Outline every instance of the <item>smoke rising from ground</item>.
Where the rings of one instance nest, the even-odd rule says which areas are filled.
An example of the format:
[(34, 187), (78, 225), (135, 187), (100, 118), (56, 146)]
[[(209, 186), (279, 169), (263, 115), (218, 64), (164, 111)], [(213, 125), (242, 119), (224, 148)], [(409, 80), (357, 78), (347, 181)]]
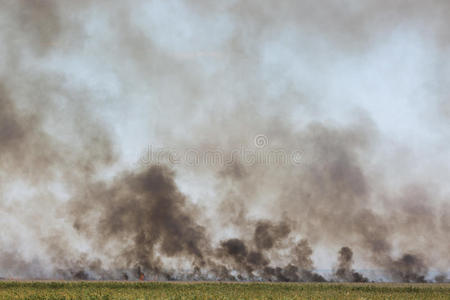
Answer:
[[(450, 213), (448, 181), (450, 177), (447, 80), (450, 70), (447, 60), (450, 28), (446, 16), (450, 7), (447, 1), (326, 1), (319, 4), (312, 1), (255, 1), (216, 3), (205, 1), (107, 1), (75, 3), (68, 1), (0, 1), (0, 55), (0, 197), (0, 278), (212, 280), (317, 281), (401, 281), (405, 282), (448, 281)], [(180, 153), (216, 151), (234, 159), (231, 164), (138, 164), (141, 151), (150, 145)], [(236, 155), (236, 150), (302, 153), (300, 162), (249, 162)], [(254, 139), (263, 136), (263, 146)]]
[(352, 269), (353, 257), (353, 253), (351, 249), (347, 247), (342, 247), (339, 252), (338, 264), (337, 269), (335, 272), (335, 276), (340, 280), (348, 282), (366, 282), (369, 280)]

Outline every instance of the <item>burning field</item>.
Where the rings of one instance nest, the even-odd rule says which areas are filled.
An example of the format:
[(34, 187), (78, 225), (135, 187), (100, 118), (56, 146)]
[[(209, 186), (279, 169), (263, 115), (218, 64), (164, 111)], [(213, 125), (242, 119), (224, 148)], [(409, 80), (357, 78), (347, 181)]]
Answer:
[[(322, 288), (333, 294), (355, 289), (365, 295), (373, 286), (388, 293), (407, 293), (410, 285), (341, 285), (348, 282), (439, 283), (443, 285), (419, 285), (414, 292), (436, 300), (448, 291), (450, 263), (450, 170), (449, 41), (448, 1), (320, 1), (230, 1), (224, 4), (205, 1), (0, 1), (0, 195), (0, 277), (27, 280), (202, 281), (246, 282), (315, 282), (310, 285), (217, 285), (195, 284), (193, 290), (226, 288), (271, 289), (275, 296), (281, 288), (294, 295), (300, 290), (320, 298)], [(1, 282), (0, 297), (22, 283)], [(144, 285), (160, 296), (166, 283)], [(23, 287), (39, 290), (42, 283), (23, 283)], [(129, 283), (133, 293), (141, 295), (139, 283)], [(182, 294), (186, 284), (169, 286)], [(63, 283), (55, 283), (58, 289), (67, 289)], [(84, 283), (73, 283), (79, 292)], [(98, 283), (112, 286), (125, 283)]]

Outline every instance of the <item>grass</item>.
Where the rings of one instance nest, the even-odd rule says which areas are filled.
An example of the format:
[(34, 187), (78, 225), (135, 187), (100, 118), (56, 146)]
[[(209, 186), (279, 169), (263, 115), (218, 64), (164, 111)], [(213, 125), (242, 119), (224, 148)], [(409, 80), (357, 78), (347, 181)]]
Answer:
[(450, 284), (348, 284), (326, 283), (209, 283), (202, 282), (200, 283), (134, 282), (47, 282), (5, 281), (0, 283), (0, 299), (312, 299), (434, 299), (450, 299)]

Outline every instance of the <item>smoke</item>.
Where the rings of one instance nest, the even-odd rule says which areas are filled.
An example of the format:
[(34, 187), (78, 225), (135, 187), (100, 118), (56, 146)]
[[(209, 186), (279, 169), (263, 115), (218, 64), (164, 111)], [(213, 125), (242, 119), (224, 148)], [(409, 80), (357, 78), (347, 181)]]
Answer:
[[(448, 105), (448, 9), (448, 1), (326, 1), (320, 5), (312, 1), (255, 1), (216, 3), (205, 1), (152, 1), (77, 3), (66, 1), (4, 1), (0, 2), (0, 55), (0, 213), (0, 278), (25, 278), (159, 280), (241, 280), (303, 282), (341, 281), (364, 282), (375, 280), (407, 282), (448, 281), (449, 218)], [(170, 161), (143, 161), (139, 155), (150, 144), (157, 153), (170, 153)]]
[[(128, 268), (135, 266), (141, 267), (143, 271), (158, 273), (162, 268), (155, 247), (160, 254), (170, 257), (177, 256), (192, 260), (193, 267), (200, 267), (205, 264), (204, 252), (208, 252), (208, 245), (205, 235), (205, 229), (196, 223), (196, 215), (194, 210), (187, 210), (185, 196), (179, 192), (174, 181), (172, 172), (160, 166), (153, 166), (142, 173), (136, 174), (125, 174), (113, 182), (110, 186), (106, 186), (101, 182), (89, 187), (89, 196), (73, 202), (71, 213), (76, 216), (74, 226), (78, 231), (85, 232), (94, 231), (93, 239), (105, 253), (112, 242), (121, 242), (113, 247), (118, 251), (117, 261), (123, 260), (123, 267)], [(92, 212), (102, 212), (97, 221), (93, 222)]]
[(400, 259), (393, 261), (391, 266), (390, 271), (393, 275), (393, 277), (399, 281), (408, 282), (426, 282), (425, 277), (428, 271), (428, 267), (426, 266), (424, 261), (420, 257), (410, 254), (404, 254)]
[(351, 249), (347, 247), (342, 247), (339, 252), (338, 263), (337, 269), (335, 272), (335, 276), (340, 280), (350, 282), (366, 282), (369, 280), (359, 273), (354, 271), (352, 268), (353, 260), (353, 253)]

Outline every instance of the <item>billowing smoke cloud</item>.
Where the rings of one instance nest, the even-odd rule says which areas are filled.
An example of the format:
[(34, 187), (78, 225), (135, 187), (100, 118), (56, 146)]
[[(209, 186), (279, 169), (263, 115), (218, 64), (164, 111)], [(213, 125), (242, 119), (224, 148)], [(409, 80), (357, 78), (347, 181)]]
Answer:
[[(95, 241), (106, 253), (110, 242), (121, 242), (113, 247), (120, 249), (117, 259), (123, 261), (123, 267), (128, 268), (139, 266), (145, 271), (157, 273), (163, 270), (156, 252), (169, 257), (180, 256), (186, 259), (191, 259), (195, 267), (199, 268), (205, 264), (205, 256), (208, 252), (208, 245), (205, 235), (205, 229), (196, 223), (196, 213), (185, 209), (185, 196), (178, 191), (171, 172), (167, 169), (159, 166), (154, 166), (139, 174), (125, 174), (113, 182), (111, 186), (106, 186), (102, 183), (96, 184), (89, 189), (89, 196), (74, 204), (72, 212), (76, 217), (74, 225), (78, 231), (90, 231), (89, 226), (93, 227)], [(101, 212), (97, 223), (93, 223), (92, 211)]]
[[(386, 280), (408, 282), (448, 282), (450, 213), (448, 181), (450, 177), (447, 91), (450, 68), (447, 62), (449, 23), (445, 13), (450, 7), (447, 1), (326, 1), (320, 4), (313, 1), (255, 1), (216, 3), (205, 1), (152, 1), (77, 3), (66, 1), (5, 1), (0, 2), (0, 55), (0, 191), (0, 278), (212, 280), (251, 280), (299, 282)], [(151, 161), (138, 156), (150, 143), (152, 154), (170, 153), (164, 161)]]

